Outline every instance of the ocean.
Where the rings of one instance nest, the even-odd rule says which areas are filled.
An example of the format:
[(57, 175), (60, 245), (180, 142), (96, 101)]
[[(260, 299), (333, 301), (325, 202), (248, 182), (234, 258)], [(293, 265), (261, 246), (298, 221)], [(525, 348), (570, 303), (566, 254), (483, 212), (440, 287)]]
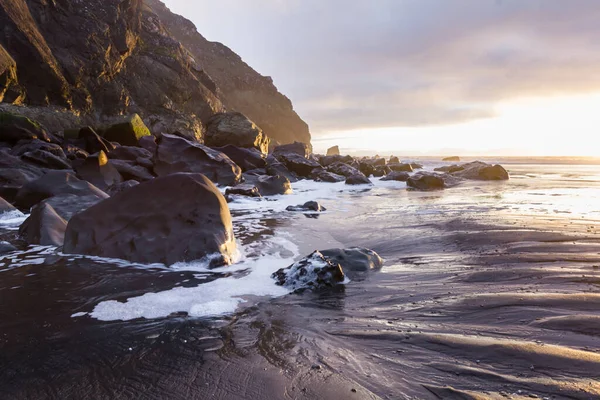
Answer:
[[(294, 194), (263, 199), (239, 199), (230, 204), (239, 251), (235, 265), (210, 270), (204, 262), (163, 265), (136, 265), (124, 261), (62, 254), (53, 247), (33, 246), (0, 258), (0, 398), (45, 398), (356, 399), (373, 398), (404, 399), (557, 398), (583, 399), (600, 398), (600, 165), (573, 160), (497, 158), (512, 176), (507, 182), (468, 182), (440, 192), (408, 191), (405, 183), (373, 180), (374, 186), (348, 186), (343, 183), (294, 182)], [(275, 284), (270, 274), (319, 249), (362, 246), (376, 251), (385, 261), (383, 269), (325, 292), (294, 294)], [(287, 206), (316, 200), (328, 209), (317, 215), (286, 211)], [(1, 235), (11, 236), (26, 216), (15, 214), (0, 216)], [(426, 171), (448, 163), (422, 158)]]

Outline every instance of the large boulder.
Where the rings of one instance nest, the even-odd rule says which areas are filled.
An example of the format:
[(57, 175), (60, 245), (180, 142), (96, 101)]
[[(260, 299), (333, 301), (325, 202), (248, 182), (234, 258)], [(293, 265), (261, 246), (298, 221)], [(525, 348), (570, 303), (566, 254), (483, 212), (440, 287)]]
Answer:
[(135, 114), (126, 118), (122, 121), (111, 126), (103, 133), (103, 138), (111, 142), (115, 142), (127, 146), (139, 146), (139, 141), (142, 137), (152, 135), (142, 120), (139, 115)]
[(127, 190), (139, 184), (139, 182), (134, 180), (127, 180), (127, 181), (117, 184), (116, 184), (112, 186), (107, 189), (107, 193), (111, 196), (117, 195), (116, 194)]
[(413, 189), (426, 191), (433, 190), (440, 190), (445, 188), (446, 186), (444, 179), (441, 175), (430, 173), (419, 172), (411, 177), (407, 180), (407, 186)]
[(384, 177), (379, 180), (384, 181), (397, 181), (406, 182), (410, 177), (410, 176), (407, 172), (403, 172), (393, 171)]
[[(149, 180), (154, 179), (154, 175), (145, 167), (138, 165), (135, 161), (119, 160), (110, 160), (107, 162), (117, 170), (124, 180), (135, 180), (139, 182), (143, 182)], [(115, 182), (110, 186), (112, 186), (121, 182)]]
[(197, 260), (206, 258), (215, 266), (229, 264), (235, 251), (235, 242), (230, 213), (224, 197), (210, 180), (202, 174), (177, 173), (140, 184), (103, 201), (73, 217), (67, 227), (63, 252), (117, 258), (143, 263), (163, 263), (169, 265), (177, 262)]
[(50, 136), (43, 126), (36, 122), (26, 117), (6, 112), (0, 112), (0, 142), (5, 142), (14, 144), (21, 140), (32, 140), (37, 139), (48, 142), (50, 141)]
[(269, 144), (270, 140), (255, 123), (250, 120), (244, 115), (238, 112), (228, 112), (214, 115), (208, 122), (206, 132), (204, 138), (204, 142), (207, 146), (218, 147), (229, 145), (245, 148), (254, 148), (264, 154), (268, 154)]
[(451, 166), (446, 166), (434, 168), (434, 171), (438, 172), (451, 173), (462, 171), (464, 170), (464, 167), (457, 165), (449, 165)]
[(372, 182), (363, 174), (359, 172), (359, 173), (353, 175), (348, 177), (345, 182), (348, 185), (364, 185), (362, 184), (372, 185)]
[(53, 207), (45, 202), (43, 202), (33, 207), (30, 215), (19, 228), (19, 236), (29, 244), (45, 245), (50, 246), (61, 246), (63, 245), (67, 222), (55, 211)]
[(222, 147), (216, 147), (215, 149), (225, 154), (242, 169), (243, 172), (259, 168), (264, 168), (266, 165), (266, 161), (263, 154), (257, 150), (252, 148), (248, 149), (248, 148), (237, 147), (232, 145), (227, 145)]
[(304, 158), (308, 158), (311, 153), (309, 145), (301, 142), (294, 142), (294, 143), (277, 146), (274, 150), (272, 154), (274, 157), (278, 158), (282, 155), (289, 154), (295, 154)]
[(281, 269), (272, 274), (272, 278), (275, 279), (277, 285), (283, 286), (298, 292), (306, 290), (319, 290), (333, 287), (345, 281), (345, 275), (339, 263), (334, 262), (324, 257), (320, 252), (316, 251), (315, 252), (286, 268)]
[(330, 147), (327, 151), (326, 155), (329, 156), (341, 155), (340, 154), (339, 146), (335, 145), (337, 146)]
[(310, 178), (318, 182), (328, 182), (330, 183), (343, 182), (347, 179), (345, 176), (336, 174), (332, 172), (327, 171), (323, 169), (315, 169), (311, 174)]
[(462, 170), (453, 172), (452, 175), (463, 179), (480, 180), (509, 180), (509, 173), (500, 165), (492, 165), (478, 161), (473, 162), (462, 165)]
[(248, 183), (256, 187), (262, 196), (285, 195), (293, 193), (291, 183), (285, 176), (276, 175), (274, 176), (250, 176), (246, 179), (247, 183)]
[(102, 197), (95, 194), (80, 195), (74, 194), (63, 194), (54, 196), (43, 201), (43, 203), (50, 205), (59, 216), (68, 222), (72, 217), (72, 216), (81, 212), (103, 200), (106, 196)]
[(109, 196), (98, 188), (88, 182), (79, 179), (71, 173), (64, 171), (50, 171), (45, 175), (33, 181), (27, 183), (17, 192), (14, 204), (19, 208), (24, 210), (28, 210), (35, 205), (48, 198), (63, 195), (71, 195), (84, 196), (91, 195), (101, 199), (107, 198)]
[[(298, 175), (289, 170), (285, 165), (276, 160), (269, 162), (266, 168), (266, 173), (271, 176), (283, 176), (287, 178), (291, 182), (298, 182)], [(269, 156), (268, 160), (271, 158)]]
[(358, 169), (351, 166), (342, 162), (336, 162), (326, 167), (327, 171), (331, 172), (338, 175), (341, 175), (347, 178), (354, 175), (361, 174), (361, 173)]
[(102, 190), (105, 190), (112, 185), (123, 182), (123, 178), (115, 166), (109, 162), (107, 155), (102, 151), (99, 152), (90, 156), (84, 160), (73, 164), (78, 177), (91, 183)]
[(294, 153), (287, 153), (279, 156), (279, 160), (285, 165), (288, 170), (296, 174), (301, 177), (309, 177), (313, 171), (318, 168), (322, 168), (320, 164), (312, 159), (308, 159), (304, 157)]
[(154, 173), (160, 177), (180, 172), (191, 173), (201, 173), (205, 175), (215, 183), (226, 186), (233, 186), (240, 183), (242, 175), (240, 167), (234, 163), (231, 159), (221, 152), (195, 142), (174, 135), (164, 134), (159, 139), (155, 157)]

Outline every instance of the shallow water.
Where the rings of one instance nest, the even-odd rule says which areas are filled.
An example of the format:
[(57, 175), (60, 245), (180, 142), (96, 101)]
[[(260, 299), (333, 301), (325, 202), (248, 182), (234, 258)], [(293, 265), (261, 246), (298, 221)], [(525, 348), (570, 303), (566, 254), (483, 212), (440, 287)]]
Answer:
[[(537, 164), (507, 164), (512, 177), (509, 182), (472, 182), (441, 192), (412, 192), (403, 183), (378, 181), (370, 188), (304, 181), (294, 184), (294, 195), (258, 201), (249, 198), (231, 204), (240, 251), (240, 262), (230, 267), (210, 271), (201, 263), (144, 266), (100, 258), (65, 256), (51, 248), (35, 247), (6, 256), (0, 263), (0, 391), (8, 398), (138, 398), (142, 392), (146, 398), (497, 398), (600, 398), (600, 342), (598, 285), (600, 281), (600, 166)], [(271, 273), (313, 250), (361, 245), (375, 250), (387, 261), (382, 271), (328, 293), (290, 295), (268, 278)], [(317, 216), (286, 212), (285, 207), (317, 199), (329, 210)], [(441, 165), (430, 161), (425, 169)]]

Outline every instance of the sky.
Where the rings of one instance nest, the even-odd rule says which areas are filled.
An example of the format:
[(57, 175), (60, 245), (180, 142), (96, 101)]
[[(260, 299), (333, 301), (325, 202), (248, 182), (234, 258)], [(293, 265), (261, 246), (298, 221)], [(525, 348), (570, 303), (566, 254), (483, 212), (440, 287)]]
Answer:
[(271, 76), (279, 90), (291, 99), (297, 112), (310, 125), (315, 151), (321, 151), (336, 143), (346, 153), (368, 152), (434, 155), (529, 155), (536, 156), (569, 155), (600, 156), (600, 5), (597, 0), (196, 0), (164, 0), (171, 10), (192, 20), (207, 39), (224, 43), (261, 74)]

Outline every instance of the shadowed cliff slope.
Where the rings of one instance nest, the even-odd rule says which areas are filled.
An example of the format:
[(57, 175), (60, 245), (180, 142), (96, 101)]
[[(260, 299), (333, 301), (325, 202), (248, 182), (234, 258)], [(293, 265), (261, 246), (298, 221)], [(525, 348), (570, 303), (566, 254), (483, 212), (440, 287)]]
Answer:
[(52, 130), (86, 124), (98, 124), (110, 121), (119, 115), (139, 113), (153, 132), (179, 132), (201, 139), (205, 128), (203, 124), (215, 113), (231, 110), (241, 111), (262, 127), (268, 135), (281, 142), (298, 140), (309, 142), (310, 136), (307, 125), (294, 112), (290, 101), (276, 90), (269, 78), (263, 77), (244, 63), (240, 58), (223, 45), (206, 41), (187, 20), (172, 13), (160, 2), (153, 0), (87, 0), (83, 3), (66, 0), (0, 0), (0, 94), (1, 108), (14, 109), (10, 105), (26, 105), (16, 110), (37, 118)]

